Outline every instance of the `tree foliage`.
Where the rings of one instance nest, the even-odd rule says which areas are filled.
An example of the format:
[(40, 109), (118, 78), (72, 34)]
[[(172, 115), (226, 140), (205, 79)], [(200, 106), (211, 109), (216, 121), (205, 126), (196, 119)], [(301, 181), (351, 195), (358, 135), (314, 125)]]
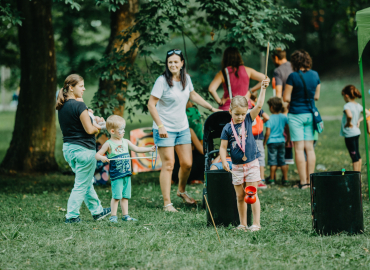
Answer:
[[(92, 70), (98, 74), (103, 80), (114, 80), (116, 84), (116, 91), (115, 95), (108, 95), (108, 89), (102, 89), (95, 94), (93, 102), (94, 108), (101, 112), (103, 117), (109, 116), (115, 108), (125, 102), (116, 99), (117, 95), (123, 95), (127, 101), (125, 105), (130, 118), (135, 115), (136, 110), (147, 112), (147, 102), (151, 88), (155, 80), (164, 71), (164, 63), (154, 57), (155, 50), (160, 46), (167, 44), (173, 36), (180, 35), (184, 40), (184, 49), (185, 57), (188, 58), (184, 39), (189, 39), (197, 48), (196, 60), (199, 64), (199, 71), (205, 72), (215, 68), (211, 61), (216, 54), (221, 54), (224, 46), (236, 46), (243, 53), (250, 51), (251, 46), (256, 46), (261, 49), (266, 47), (268, 40), (272, 48), (277, 47), (286, 48), (286, 42), (294, 41), (294, 37), (290, 34), (282, 31), (284, 23), (298, 24), (295, 18), (299, 13), (296, 9), (288, 9), (270, 0), (263, 1), (243, 0), (230, 0), (226, 1), (214, 0), (198, 0), (194, 1), (172, 0), (151, 0), (141, 4), (140, 10), (136, 17), (135, 25), (122, 32), (117, 38), (122, 42), (122, 46), (129, 41), (134, 33), (139, 33), (129, 51), (115, 50), (107, 55), (96, 64)], [(125, 60), (130, 58), (136, 51), (144, 64), (144, 68)], [(206, 29), (207, 34), (206, 38), (195, 38)], [(128, 91), (121, 91), (129, 83)], [(212, 40), (209, 40), (208, 36), (212, 36)]]

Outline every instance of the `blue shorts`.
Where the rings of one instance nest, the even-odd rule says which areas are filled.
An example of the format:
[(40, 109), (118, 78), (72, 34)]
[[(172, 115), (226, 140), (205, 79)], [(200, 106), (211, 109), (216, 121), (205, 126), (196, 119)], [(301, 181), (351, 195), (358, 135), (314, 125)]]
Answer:
[[(213, 166), (217, 167), (218, 170), (223, 170), (222, 162), (217, 162), (219, 163), (214, 163), (210, 165), (212, 166), (209, 168), (213, 168), (212, 167)], [(231, 161), (227, 161), (229, 165), (230, 170), (232, 167), (232, 163)]]
[(313, 118), (312, 113), (294, 114), (289, 113), (288, 116), (288, 120), (289, 130), (291, 138), (291, 141), (313, 141), (314, 139)]
[(112, 198), (115, 199), (123, 199), (121, 198), (130, 199), (131, 197), (131, 178), (130, 176), (126, 176), (126, 177), (121, 178), (111, 181), (112, 194)]
[(267, 144), (268, 154), (268, 165), (273, 166), (284, 166), (285, 164), (285, 143), (283, 142), (281, 143), (273, 143)]
[(190, 144), (191, 144), (191, 138), (190, 129), (188, 128), (184, 130), (179, 132), (173, 132), (167, 131), (168, 135), (168, 138), (161, 138), (157, 129), (153, 129), (153, 135), (154, 143), (159, 147), (173, 147), (177, 145)]

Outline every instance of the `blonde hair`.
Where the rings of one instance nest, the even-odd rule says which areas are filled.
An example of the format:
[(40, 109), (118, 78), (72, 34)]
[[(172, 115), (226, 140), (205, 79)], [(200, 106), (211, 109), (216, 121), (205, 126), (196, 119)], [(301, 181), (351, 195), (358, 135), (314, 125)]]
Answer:
[(106, 121), (106, 127), (108, 131), (108, 132), (112, 129), (116, 129), (121, 127), (125, 122), (124, 118), (118, 115), (112, 115), (108, 117)]
[(63, 106), (67, 99), (68, 94), (69, 90), (69, 86), (75, 87), (79, 82), (83, 81), (83, 79), (80, 75), (76, 74), (70, 74), (65, 80), (63, 88), (60, 89), (58, 95), (56, 103), (56, 110), (60, 110)]
[(246, 108), (248, 108), (248, 103), (247, 99), (243, 96), (236, 96), (232, 98), (230, 105), (230, 110), (232, 110), (237, 107)]

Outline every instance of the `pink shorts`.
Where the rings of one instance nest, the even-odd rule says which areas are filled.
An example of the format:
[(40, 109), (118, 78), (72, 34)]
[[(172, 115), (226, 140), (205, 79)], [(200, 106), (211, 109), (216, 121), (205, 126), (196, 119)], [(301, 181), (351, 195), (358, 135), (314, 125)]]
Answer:
[(232, 174), (233, 185), (240, 185), (244, 183), (245, 182), (257, 182), (261, 180), (260, 173), (260, 168), (258, 159), (255, 159), (255, 160), (249, 163), (236, 165), (234, 163), (232, 166), (232, 172), (239, 178), (237, 178), (233, 175)]

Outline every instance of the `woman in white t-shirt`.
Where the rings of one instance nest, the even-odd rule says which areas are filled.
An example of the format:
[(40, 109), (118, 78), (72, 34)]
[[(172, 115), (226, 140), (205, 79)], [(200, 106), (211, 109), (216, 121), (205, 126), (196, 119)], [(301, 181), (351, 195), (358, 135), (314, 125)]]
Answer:
[(153, 120), (153, 133), (154, 141), (157, 146), (162, 162), (162, 169), (160, 175), (160, 182), (164, 203), (164, 211), (178, 212), (172, 205), (170, 196), (172, 172), (175, 160), (174, 155), (174, 149), (179, 157), (180, 166), (179, 175), (179, 182), (177, 196), (181, 197), (187, 204), (196, 204), (195, 200), (189, 196), (185, 190), (187, 181), (192, 167), (192, 157), (191, 136), (188, 122), (186, 114), (186, 105), (189, 99), (213, 112), (220, 111), (214, 108), (199, 95), (194, 90), (190, 77), (186, 71), (185, 60), (181, 51), (182, 50), (174, 49), (167, 52), (166, 59), (166, 71), (155, 81), (148, 104), (148, 108)]

